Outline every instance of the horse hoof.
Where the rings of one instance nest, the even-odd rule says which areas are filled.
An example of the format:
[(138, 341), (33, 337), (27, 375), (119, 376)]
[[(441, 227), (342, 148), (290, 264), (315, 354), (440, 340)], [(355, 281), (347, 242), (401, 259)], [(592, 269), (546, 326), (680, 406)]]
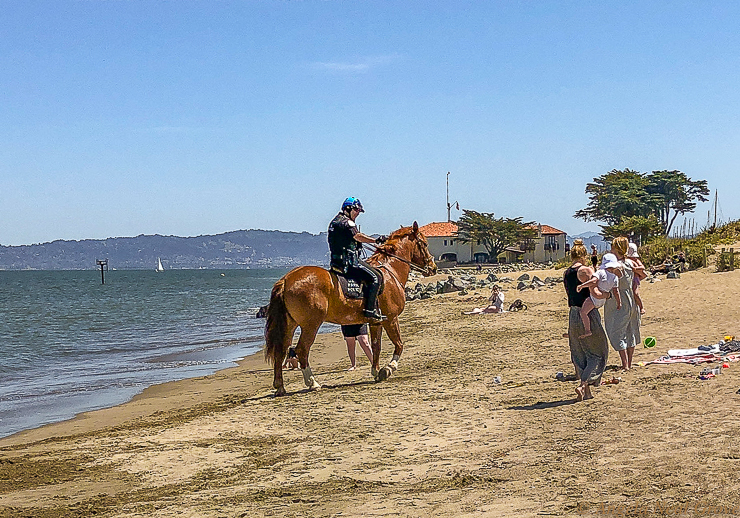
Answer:
[(314, 383), (310, 388), (309, 386), (309, 391), (317, 391), (321, 389), (322, 388), (320, 384), (316, 383)]
[(383, 367), (378, 373), (377, 377), (376, 378), (377, 381), (384, 381), (390, 377), (392, 373), (391, 369), (387, 367)]
[(287, 394), (287, 392), (284, 387), (281, 387), (277, 389), (275, 395), (277, 397), (286, 396)]

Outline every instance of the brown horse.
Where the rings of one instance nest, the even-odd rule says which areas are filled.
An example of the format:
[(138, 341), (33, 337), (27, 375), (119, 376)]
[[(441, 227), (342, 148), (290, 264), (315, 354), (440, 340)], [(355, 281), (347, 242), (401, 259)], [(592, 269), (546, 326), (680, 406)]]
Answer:
[[(369, 322), (362, 314), (363, 300), (347, 299), (340, 289), (336, 274), (317, 266), (302, 266), (294, 269), (281, 278), (273, 287), (268, 309), (265, 335), (266, 343), (265, 358), (274, 365), (274, 386), (279, 396), (286, 394), (283, 378), (282, 365), (297, 326), (301, 329), (296, 351), (307, 387), (312, 391), (321, 388), (313, 374), (308, 360), (310, 348), (322, 323), (329, 322), (342, 325)], [(384, 282), (384, 289), (378, 300), (382, 312), (388, 319), (380, 323), (370, 322), (371, 345), (373, 353), (372, 374), (377, 381), (385, 380), (396, 370), (403, 348), (398, 319), (405, 306), (405, 287), (412, 265), (423, 270), (426, 276), (436, 273), (436, 266), (428, 248), (425, 236), (420, 231), (415, 221), (412, 227), (403, 227), (391, 234), (383, 245), (378, 246), (375, 253), (368, 259), (368, 263), (380, 269)], [(395, 347), (392, 360), (387, 367), (379, 370), (382, 326)]]

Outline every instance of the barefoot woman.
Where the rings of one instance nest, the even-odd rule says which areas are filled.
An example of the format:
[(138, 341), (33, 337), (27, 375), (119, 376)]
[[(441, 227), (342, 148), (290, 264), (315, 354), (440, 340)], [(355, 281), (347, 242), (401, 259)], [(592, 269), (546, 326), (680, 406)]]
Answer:
[(577, 286), (591, 278), (593, 271), (586, 263), (588, 253), (581, 239), (576, 239), (571, 250), (572, 265), (567, 269), (564, 275), (564, 283), (570, 309), (569, 318), (568, 335), (572, 361), (581, 384), (576, 388), (577, 401), (592, 398), (591, 387), (600, 385), (602, 375), (606, 364), (608, 353), (607, 338), (601, 323), (601, 317), (597, 309), (590, 312), (591, 335), (580, 338), (585, 332), (580, 313), (582, 304), (589, 295), (587, 290), (577, 291)]

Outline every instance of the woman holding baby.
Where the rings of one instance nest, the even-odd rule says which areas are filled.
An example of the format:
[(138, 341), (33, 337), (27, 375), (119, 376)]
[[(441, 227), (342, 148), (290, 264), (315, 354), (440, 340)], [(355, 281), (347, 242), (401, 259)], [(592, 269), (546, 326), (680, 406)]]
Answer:
[(576, 239), (571, 250), (571, 265), (564, 274), (564, 285), (568, 299), (569, 311), (568, 337), (571, 355), (571, 359), (581, 383), (576, 389), (578, 401), (592, 398), (591, 387), (600, 385), (603, 372), (605, 368), (608, 355), (607, 337), (602, 326), (599, 311), (595, 309), (587, 314), (590, 324), (590, 334), (586, 334), (581, 313), (582, 306), (589, 296), (589, 289), (578, 290), (578, 287), (592, 278), (594, 271), (588, 264), (588, 252), (581, 239)]
[(641, 321), (639, 308), (635, 301), (633, 290), (633, 281), (635, 275), (644, 276), (644, 272), (638, 270), (639, 265), (627, 257), (629, 242), (626, 237), (617, 237), (612, 242), (611, 252), (615, 255), (621, 266), (622, 274), (619, 278), (617, 287), (620, 305), (615, 298), (607, 299), (604, 308), (604, 325), (606, 333), (613, 348), (619, 353), (622, 365), (622, 369), (626, 371), (631, 369), (632, 359), (636, 345), (641, 343), (640, 332)]

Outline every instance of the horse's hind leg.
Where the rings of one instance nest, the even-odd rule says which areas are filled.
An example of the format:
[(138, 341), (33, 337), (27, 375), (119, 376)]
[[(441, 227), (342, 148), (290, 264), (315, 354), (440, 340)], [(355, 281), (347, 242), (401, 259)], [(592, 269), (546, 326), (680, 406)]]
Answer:
[(383, 323), (383, 325), (389, 338), (395, 347), (392, 359), (387, 366), (379, 370), (375, 380), (379, 381), (383, 381), (388, 378), (398, 369), (398, 365), (403, 349), (403, 343), (401, 338), (400, 329), (397, 316)]
[(283, 366), (287, 352), (291, 345), (294, 333), (297, 326), (295, 323), (289, 322), (283, 341), (283, 351), (279, 358), (274, 359), (274, 377), (273, 386), (276, 390), (276, 396), (283, 396), (287, 394), (284, 386), (283, 371)]
[(309, 390), (317, 390), (322, 387), (316, 380), (309, 364), (308, 359), (310, 348), (314, 341), (320, 325), (311, 325), (301, 326), (300, 336), (296, 348), (296, 352), (302, 371), (304, 377), (304, 381)]

